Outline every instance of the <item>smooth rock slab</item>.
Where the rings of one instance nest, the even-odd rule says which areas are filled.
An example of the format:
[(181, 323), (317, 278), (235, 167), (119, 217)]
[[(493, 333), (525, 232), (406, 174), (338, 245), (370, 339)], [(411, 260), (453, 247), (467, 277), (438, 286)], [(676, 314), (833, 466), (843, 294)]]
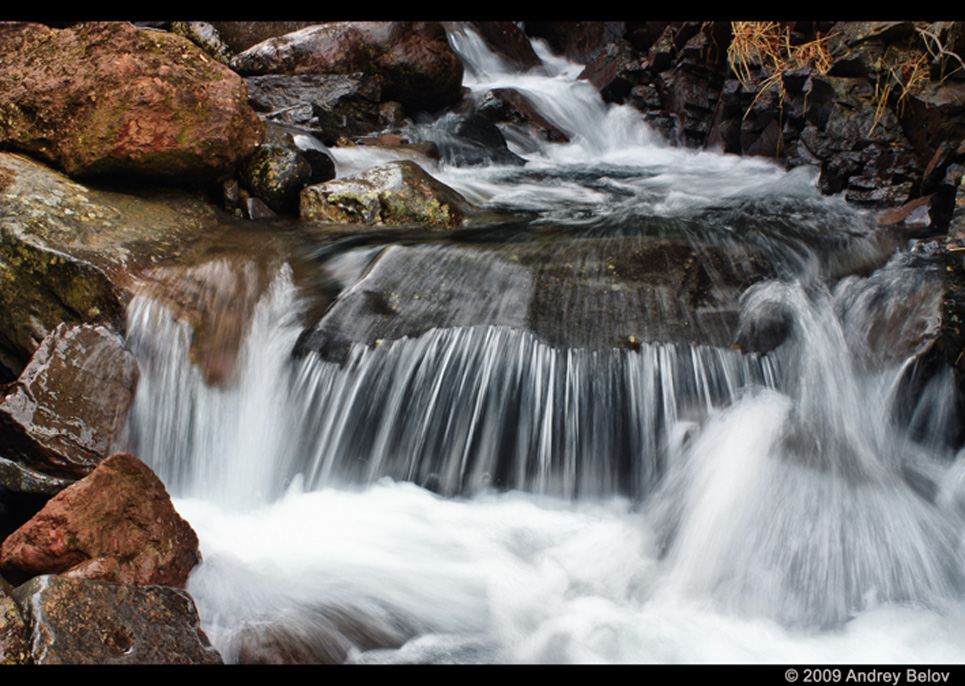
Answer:
[(32, 660), (36, 664), (222, 664), (223, 660), (217, 650), (212, 647), (201, 628), (194, 600), (183, 590), (162, 586), (135, 587), (55, 576), (39, 576), (16, 588), (13, 593), (23, 612), (30, 632)]

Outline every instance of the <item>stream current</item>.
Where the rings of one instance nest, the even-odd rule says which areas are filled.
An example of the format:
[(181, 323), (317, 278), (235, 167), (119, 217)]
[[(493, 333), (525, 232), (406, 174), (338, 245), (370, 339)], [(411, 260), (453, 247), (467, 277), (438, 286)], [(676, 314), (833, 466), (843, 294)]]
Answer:
[[(433, 265), (432, 279), (454, 304), (444, 324), (349, 343), (338, 360), (302, 347), (313, 321), (295, 268), (281, 262), (254, 307), (230, 382), (212, 385), (190, 357), (193, 331), (159, 300), (140, 296), (129, 307), (129, 341), (143, 372), (130, 422), (130, 450), (156, 469), (200, 538), (203, 561), (189, 580), (204, 630), (228, 661), (344, 661), (362, 663), (948, 663), (965, 661), (965, 456), (957, 454), (959, 409), (950, 372), (925, 370), (921, 355), (937, 325), (942, 267), (927, 245), (897, 244), (878, 235), (872, 220), (838, 198), (819, 195), (813, 170), (784, 171), (767, 161), (669, 147), (629, 109), (604, 104), (590, 85), (575, 78), (581, 69), (537, 47), (545, 67), (525, 75), (511, 72), (468, 31), (454, 30), (449, 39), (467, 66), (465, 84), (477, 96), (494, 87), (516, 87), (571, 140), (551, 144), (507, 127), (506, 138), (526, 165), (461, 166), (434, 162), (426, 170), (479, 205), (529, 214), (531, 221), (454, 240), (369, 241), (315, 254), (313, 263), (339, 288), (323, 320), (352, 339), (352, 304), (389, 264), (404, 273)], [(735, 294), (679, 310), (674, 283), (643, 293), (656, 276), (606, 280), (657, 242), (707, 259), (702, 289), (726, 283)], [(384, 161), (384, 150), (331, 149), (340, 177)], [(733, 332), (772, 332), (772, 343), (757, 351), (733, 346)], [(393, 282), (404, 309), (420, 292), (405, 276)], [(538, 295), (552, 280), (551, 299)], [(680, 336), (682, 319), (695, 333)]]

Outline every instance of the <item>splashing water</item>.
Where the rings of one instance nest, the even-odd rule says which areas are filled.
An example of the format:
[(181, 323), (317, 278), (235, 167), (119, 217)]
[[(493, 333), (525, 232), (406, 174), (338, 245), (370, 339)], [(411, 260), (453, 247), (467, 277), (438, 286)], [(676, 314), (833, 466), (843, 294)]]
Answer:
[[(963, 660), (965, 456), (956, 455), (957, 403), (951, 375), (941, 371), (913, 384), (940, 299), (934, 266), (900, 253), (889, 259), (859, 214), (815, 193), (812, 177), (763, 162), (669, 149), (620, 108), (605, 107), (566, 64), (543, 53), (543, 72), (511, 75), (467, 33), (453, 33), (453, 44), (470, 66), (466, 83), (476, 92), (500, 83), (528, 89), (546, 117), (571, 134), (573, 143), (530, 150), (526, 168), (438, 169), (433, 172), (478, 201), (537, 212), (535, 224), (574, 227), (559, 245), (614, 235), (652, 236), (653, 228), (755, 247), (772, 266), (740, 299), (741, 329), (777, 324), (781, 334), (767, 353), (688, 342), (641, 342), (631, 349), (566, 347), (548, 343), (524, 328), (497, 322), (437, 328), (368, 345), (355, 342), (337, 362), (312, 352), (294, 355), (303, 331), (304, 298), (288, 265), (282, 264), (254, 311), (231, 380), (213, 388), (189, 357), (193, 331), (159, 301), (143, 295), (129, 307), (129, 343), (141, 363), (142, 379), (131, 420), (132, 450), (156, 469), (201, 537), (204, 560), (189, 582), (208, 635), (230, 661), (477, 662), (958, 662)], [(363, 284), (367, 268), (351, 268), (347, 284)], [(353, 264), (352, 251), (330, 258)], [(853, 275), (862, 260), (877, 267)], [(847, 235), (843, 251), (828, 245)]]

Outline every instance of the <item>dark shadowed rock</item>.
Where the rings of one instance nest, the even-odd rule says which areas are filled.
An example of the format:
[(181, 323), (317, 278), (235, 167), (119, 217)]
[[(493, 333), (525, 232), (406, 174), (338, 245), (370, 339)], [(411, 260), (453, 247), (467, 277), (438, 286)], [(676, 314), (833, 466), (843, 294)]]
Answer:
[(118, 445), (128, 409), (133, 401), (138, 375), (137, 363), (132, 354), (126, 350), (120, 337), (104, 327), (84, 324), (74, 325), (65, 323), (58, 326), (44, 341), (12, 389), (0, 403), (0, 452), (40, 471), (57, 476), (78, 477), (88, 473)]
[(141, 586), (155, 584), (184, 587), (191, 571), (200, 561), (198, 538), (192, 528), (176, 511), (164, 486), (151, 469), (132, 455), (118, 453), (105, 460), (90, 474), (50, 499), (39, 513), (5, 539), (0, 549), (0, 569), (6, 578), (16, 583), (42, 574), (60, 574), (80, 579), (97, 579), (127, 585)]
[(200, 626), (197, 610), (191, 597), (183, 590), (162, 586), (136, 587), (56, 576), (37, 577), (15, 589), (12, 594), (22, 609), (30, 635), (31, 658), (35, 664), (62, 665), (119, 664), (222, 664), (223, 660), (217, 650), (212, 647)]
[(123, 22), (81, 24), (59, 30), (40, 25), (11, 23), (0, 26), (0, 48), (5, 56), (0, 69), (0, 140), (5, 146), (29, 153), (54, 164), (72, 176), (108, 174), (140, 175), (178, 181), (216, 177), (231, 171), (236, 163), (251, 153), (263, 135), (261, 123), (248, 104), (244, 81), (235, 73), (207, 55), (188, 40), (171, 33), (141, 29)]
[(284, 213), (298, 209), (298, 196), (301, 190), (311, 180), (312, 168), (308, 160), (296, 150), (280, 145), (263, 145), (246, 161), (241, 170), (241, 180), (248, 189), (276, 212)]

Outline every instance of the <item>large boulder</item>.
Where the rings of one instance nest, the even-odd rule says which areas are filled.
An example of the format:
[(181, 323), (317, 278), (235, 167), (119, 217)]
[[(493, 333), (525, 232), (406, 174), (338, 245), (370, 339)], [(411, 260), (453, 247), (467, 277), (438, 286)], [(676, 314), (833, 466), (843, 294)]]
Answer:
[(432, 177), (417, 164), (406, 159), (377, 166), (357, 175), (306, 187), (301, 193), (301, 218), (332, 223), (368, 226), (415, 225), (436, 229), (449, 229), (461, 226), (467, 221), (474, 208), (461, 194)]
[(233, 69), (246, 76), (269, 74), (376, 74), (382, 79), (382, 101), (399, 101), (410, 111), (434, 111), (455, 103), (461, 98), (462, 63), (450, 47), (443, 26), (436, 22), (337, 22), (311, 26), (258, 44), (234, 57), (231, 62)]
[(178, 181), (216, 177), (229, 173), (238, 161), (248, 156), (264, 135), (261, 122), (247, 103), (247, 91), (243, 79), (186, 39), (172, 33), (137, 28), (124, 22), (98, 22), (57, 29), (30, 23), (0, 24), (0, 50), (4, 57), (0, 67), (0, 145), (28, 153), (53, 164), (73, 176), (136, 174)]
[(57, 576), (40, 576), (14, 589), (13, 596), (23, 610), (30, 637), (30, 659), (34, 664), (65, 665), (118, 664), (223, 664), (222, 656), (212, 646), (201, 628), (196, 607), (191, 597), (181, 589), (159, 586), (139, 588)]
[(155, 585), (184, 587), (191, 571), (201, 560), (197, 535), (188, 523), (177, 513), (163, 484), (150, 468), (132, 455), (118, 453), (105, 460), (90, 474), (50, 499), (39, 513), (5, 539), (0, 549), (0, 571), (15, 584), (42, 574), (62, 574), (73, 578), (99, 580), (134, 586)]

